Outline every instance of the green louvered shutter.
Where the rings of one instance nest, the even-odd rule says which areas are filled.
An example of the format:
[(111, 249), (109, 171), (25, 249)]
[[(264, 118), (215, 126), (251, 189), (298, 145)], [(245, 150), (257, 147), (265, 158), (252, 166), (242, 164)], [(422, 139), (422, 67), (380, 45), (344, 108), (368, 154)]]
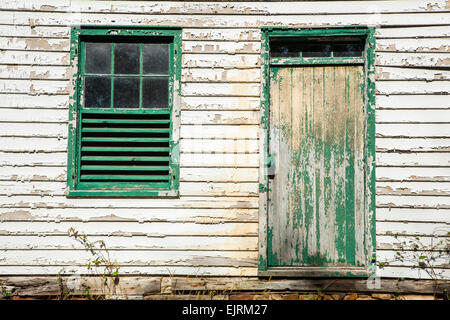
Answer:
[(148, 183), (158, 184), (159, 186), (168, 185), (170, 168), (169, 166), (170, 152), (169, 138), (170, 134), (170, 116), (169, 112), (163, 113), (147, 114), (120, 112), (81, 112), (81, 133), (80, 182), (97, 183), (107, 182)]

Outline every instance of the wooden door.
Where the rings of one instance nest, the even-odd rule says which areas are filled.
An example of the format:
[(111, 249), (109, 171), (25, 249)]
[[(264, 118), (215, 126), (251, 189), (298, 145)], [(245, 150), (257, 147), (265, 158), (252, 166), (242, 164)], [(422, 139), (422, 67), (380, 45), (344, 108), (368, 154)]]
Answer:
[(324, 270), (328, 274), (341, 274), (354, 269), (364, 269), (367, 265), (367, 245), (366, 240), (367, 222), (365, 216), (364, 105), (363, 100), (364, 84), (363, 65), (320, 65), (316, 66), (286, 66), (270, 67), (270, 121), (269, 152), (273, 161), (273, 176), (269, 179), (267, 235), (267, 263), (269, 268), (297, 267), (314, 276), (314, 270)]

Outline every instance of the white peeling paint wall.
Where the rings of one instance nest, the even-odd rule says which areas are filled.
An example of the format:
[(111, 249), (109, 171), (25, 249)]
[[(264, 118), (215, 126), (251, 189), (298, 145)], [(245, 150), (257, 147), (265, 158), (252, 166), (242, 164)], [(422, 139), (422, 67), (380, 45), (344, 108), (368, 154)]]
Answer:
[[(410, 268), (417, 265), (411, 243), (400, 251), (407, 256), (402, 262), (395, 256), (400, 244), (415, 237), (429, 250), (442, 240), (447, 240), (450, 229), (450, 34), (450, 0), (418, 1), (303, 2), (240, 2), (236, 3), (43, 0), (1, 0), (0, 5), (0, 274), (48, 274), (86, 272), (86, 263), (90, 257), (76, 241), (66, 235), (70, 226), (86, 234), (92, 241), (102, 239), (111, 251), (112, 259), (120, 263), (122, 273), (256, 276), (257, 272), (258, 248), (258, 189), (260, 96), (261, 86), (261, 26), (322, 27), (362, 24), (377, 27), (376, 81), (377, 97), (376, 123), (377, 172), (377, 259), (391, 263), (378, 270), (378, 275), (387, 277), (428, 278), (427, 273)], [(181, 146), (181, 178), (179, 199), (68, 199), (64, 196), (66, 171), (68, 102), (70, 89), (69, 50), (70, 26), (79, 24), (124, 25), (166, 25), (183, 27)], [(448, 256), (435, 260), (435, 270), (450, 278)], [(431, 257), (436, 251), (427, 251)]]

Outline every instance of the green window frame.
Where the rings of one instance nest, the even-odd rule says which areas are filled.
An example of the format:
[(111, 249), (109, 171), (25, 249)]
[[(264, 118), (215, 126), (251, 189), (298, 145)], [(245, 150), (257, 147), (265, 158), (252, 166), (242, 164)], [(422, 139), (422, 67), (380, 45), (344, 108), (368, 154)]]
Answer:
[(67, 197), (115, 197), (119, 196), (136, 197), (179, 197), (179, 143), (181, 76), (181, 27), (92, 26), (86, 25), (71, 28), (70, 64), (72, 69), (72, 90), (69, 106), (67, 183), (68, 187)]

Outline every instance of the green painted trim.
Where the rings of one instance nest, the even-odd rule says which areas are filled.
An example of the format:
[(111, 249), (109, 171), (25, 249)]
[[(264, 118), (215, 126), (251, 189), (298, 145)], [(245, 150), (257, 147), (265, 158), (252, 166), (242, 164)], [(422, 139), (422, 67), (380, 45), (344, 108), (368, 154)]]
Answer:
[(370, 266), (374, 273), (376, 269), (376, 178), (376, 174), (375, 121), (376, 98), (375, 89), (375, 52), (376, 48), (375, 29), (371, 28), (366, 38), (366, 86), (365, 90), (366, 98), (365, 104), (367, 113), (366, 116), (367, 125), (366, 134), (366, 140), (367, 144), (366, 151), (367, 152), (366, 159), (367, 172), (366, 177), (366, 190), (367, 194), (366, 198), (368, 217), (368, 244), (367, 249), (369, 250), (367, 254), (371, 259)]
[(71, 28), (70, 53), (70, 67), (72, 71), (72, 87), (71, 94), (69, 98), (68, 136), (68, 152), (67, 185), (70, 191), (71, 190), (75, 189), (75, 183), (77, 175), (76, 168), (77, 154), (76, 150), (77, 146), (77, 118), (78, 108), (77, 106), (80, 87), (79, 74), (79, 67), (78, 69), (80, 47), (79, 34), (80, 36), (79, 29), (75, 28)]
[(340, 28), (311, 28), (295, 29), (291, 29), (287, 27), (263, 27), (262, 31), (268, 33), (270, 37), (315, 37), (338, 36), (361, 36), (368, 35), (371, 29), (366, 26), (345, 26)]
[(181, 33), (181, 27), (161, 26), (162, 27), (156, 26), (113, 26), (91, 25), (83, 25), (78, 27), (79, 32), (83, 36), (146, 36), (144, 37), (153, 36), (157, 36), (174, 37)]
[(258, 270), (258, 276), (261, 277), (304, 277), (327, 278), (333, 277), (334, 278), (364, 278), (370, 276), (371, 272), (364, 268), (345, 268), (317, 267), (308, 268), (308, 267), (293, 268), (287, 267), (283, 268), (279, 267), (277, 268), (272, 268), (268, 270)]
[(179, 190), (164, 190), (160, 191), (153, 189), (135, 189), (127, 190), (70, 190), (66, 196), (70, 198), (75, 197), (99, 197), (103, 198), (114, 197), (148, 197), (179, 198)]
[[(178, 145), (179, 141), (180, 112), (181, 78), (181, 27), (155, 26), (98, 26), (84, 25), (71, 28), (71, 40), (70, 61), (73, 72), (72, 80), (73, 90), (69, 106), (68, 162), (67, 179), (67, 197), (110, 197), (114, 196), (141, 197), (179, 197), (179, 160), (180, 154)], [(164, 177), (168, 179), (167, 183), (144, 183), (79, 182), (80, 176), (77, 171), (80, 166), (81, 156), (81, 109), (84, 114), (94, 113), (117, 114), (165, 114), (170, 115), (170, 129), (154, 129), (153, 132), (168, 132), (170, 137), (163, 140), (169, 142), (169, 147), (163, 150), (170, 150), (169, 163), (169, 175)], [(111, 108), (97, 109), (82, 108), (83, 87), (84, 45), (86, 39), (111, 37), (110, 41), (120, 37), (142, 37), (142, 41), (150, 41), (162, 39), (169, 44), (169, 74), (164, 76), (169, 77), (169, 108), (159, 108), (115, 109)], [(83, 123), (96, 121), (86, 119)], [(154, 120), (156, 121), (167, 123), (167, 120)], [(112, 51), (112, 64), (114, 60)], [(139, 128), (132, 131), (138, 132)], [(110, 99), (113, 101), (113, 94)]]
[[(262, 70), (261, 126), (265, 133), (261, 147), (261, 151), (265, 166), (261, 169), (263, 174), (260, 178), (260, 195), (265, 201), (260, 209), (259, 215), (260, 219), (258, 276), (264, 277), (281, 276), (360, 277), (372, 276), (376, 269), (376, 251), (375, 178), (375, 169), (376, 165), (375, 156), (375, 29), (364, 26), (345, 26), (341, 28), (327, 28), (291, 29), (284, 27), (261, 27), (262, 59), (263, 63)], [(325, 267), (322, 271), (307, 272), (306, 268), (287, 268), (283, 270), (268, 267), (268, 240), (269, 236), (268, 223), (268, 209), (270, 205), (270, 200), (267, 195), (269, 190), (268, 168), (271, 157), (269, 153), (269, 133), (270, 83), (269, 79), (270, 73), (270, 65), (278, 64), (282, 65), (293, 64), (292, 61), (297, 60), (294, 64), (330, 64), (332, 59), (316, 58), (309, 59), (299, 58), (270, 58), (270, 48), (269, 43), (271, 37), (322, 37), (326, 36), (355, 36), (364, 37), (366, 41), (365, 58), (338, 58), (335, 63), (356, 64), (364, 64), (365, 79), (364, 98), (366, 109), (366, 135), (365, 139), (366, 143), (365, 151), (366, 165), (366, 201), (367, 233), (366, 244), (368, 264), (366, 268), (347, 269), (340, 273)]]
[(260, 168), (260, 186), (259, 191), (261, 200), (259, 206), (259, 236), (258, 253), (259, 257), (258, 262), (258, 271), (266, 271), (268, 267), (268, 261), (267, 256), (268, 248), (267, 248), (269, 241), (267, 240), (269, 236), (267, 228), (268, 208), (269, 205), (268, 194), (269, 189), (268, 168), (271, 163), (271, 158), (269, 152), (269, 131), (270, 127), (269, 120), (270, 98), (270, 83), (269, 79), (270, 69), (269, 31), (263, 29), (261, 33), (261, 52), (263, 64), (262, 65), (262, 83), (261, 116), (260, 125), (262, 134), (260, 137), (260, 150), (263, 160), (263, 164)]
[(83, 108), (83, 113), (92, 113), (97, 114), (97, 113), (118, 114), (170, 114), (170, 109), (164, 108), (166, 109), (155, 109), (149, 108), (137, 109), (139, 108), (133, 109), (114, 109), (106, 108), (100, 109), (102, 108), (95, 109), (87, 108)]
[(314, 65), (323, 64), (327, 65), (334, 64), (364, 64), (364, 58), (360, 57), (331, 57), (313, 58), (291, 57), (272, 57), (270, 60), (270, 65), (278, 66), (291, 65)]

